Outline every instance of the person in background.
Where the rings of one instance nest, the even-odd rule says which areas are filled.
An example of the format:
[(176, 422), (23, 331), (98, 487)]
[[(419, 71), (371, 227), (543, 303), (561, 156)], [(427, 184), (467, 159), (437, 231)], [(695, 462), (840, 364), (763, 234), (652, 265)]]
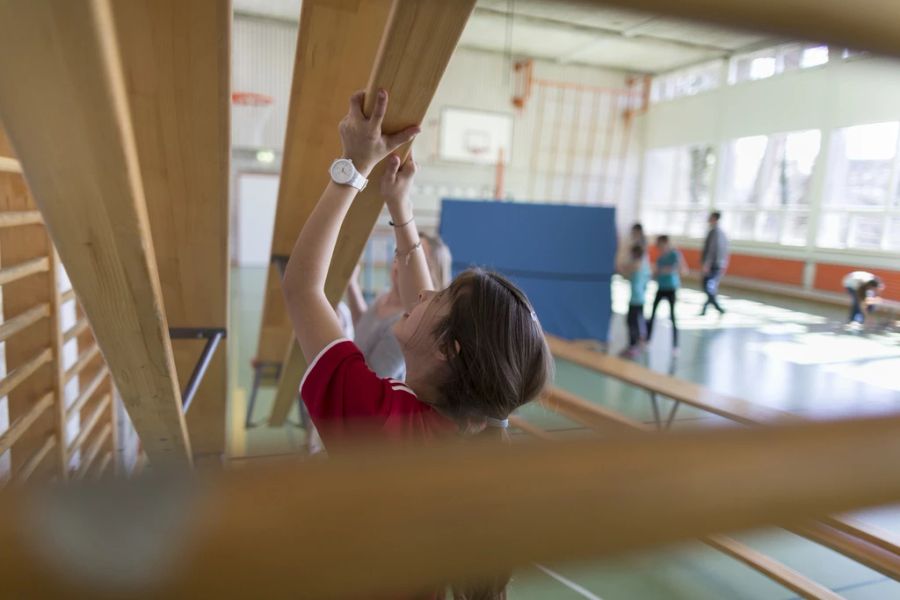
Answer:
[(719, 226), (721, 215), (717, 210), (710, 214), (708, 220), (709, 230), (704, 243), (702, 255), (703, 288), (708, 297), (699, 315), (705, 315), (707, 308), (711, 305), (721, 314), (726, 313), (718, 302), (717, 297), (719, 283), (727, 267), (729, 255), (729, 244), (726, 236)]
[(651, 276), (649, 264), (645, 255), (645, 248), (641, 245), (636, 243), (631, 246), (629, 260), (620, 266), (620, 273), (629, 280), (631, 292), (627, 317), (627, 321), (629, 340), (629, 345), (620, 355), (627, 358), (633, 358), (639, 353), (642, 341), (646, 338), (646, 324), (644, 316), (644, 304), (646, 292), (646, 288)]
[(654, 277), (657, 282), (658, 288), (652, 306), (651, 315), (647, 325), (647, 339), (650, 340), (658, 306), (663, 299), (667, 300), (670, 305), (670, 316), (673, 333), (673, 354), (677, 353), (678, 347), (678, 332), (675, 311), (677, 292), (681, 285), (680, 276), (687, 273), (687, 266), (681, 251), (671, 246), (668, 235), (660, 235), (657, 239), (656, 245), (659, 253), (654, 270)]
[[(401, 380), (405, 378), (405, 363), (400, 346), (392, 332), (393, 325), (402, 318), (404, 310), (399, 291), (398, 266), (395, 258), (391, 271), (391, 288), (376, 298), (371, 305), (367, 305), (359, 285), (357, 273), (353, 275), (346, 295), (355, 331), (353, 339), (363, 353), (367, 363), (379, 377)], [(449, 285), (451, 256), (448, 248), (439, 236), (431, 236), (421, 235), (422, 247), (425, 253), (428, 269), (437, 290), (443, 290)], [(392, 227), (400, 227), (404, 224), (395, 224), (391, 221)]]
[(864, 324), (867, 313), (872, 311), (879, 298), (880, 294), (884, 288), (884, 283), (880, 278), (871, 273), (863, 271), (854, 271), (845, 276), (842, 283), (851, 298), (849, 323), (855, 323)]

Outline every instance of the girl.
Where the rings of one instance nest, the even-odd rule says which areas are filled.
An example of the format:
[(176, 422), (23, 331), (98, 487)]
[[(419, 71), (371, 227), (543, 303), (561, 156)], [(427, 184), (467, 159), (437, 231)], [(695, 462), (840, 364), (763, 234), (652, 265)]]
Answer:
[(681, 252), (671, 246), (668, 235), (662, 235), (657, 238), (656, 245), (659, 253), (656, 263), (654, 277), (658, 284), (658, 288), (652, 305), (651, 316), (647, 324), (647, 336), (648, 342), (652, 335), (653, 326), (658, 306), (663, 299), (667, 300), (670, 305), (670, 316), (673, 333), (673, 354), (677, 354), (678, 346), (678, 331), (676, 323), (675, 308), (677, 291), (680, 287), (680, 277), (688, 272), (685, 260)]
[[(398, 277), (398, 262), (395, 260), (391, 270), (391, 288), (385, 293), (378, 296), (371, 305), (367, 305), (359, 285), (356, 270), (348, 287), (347, 296), (354, 334), (345, 337), (351, 337), (362, 352), (368, 365), (379, 377), (400, 380), (405, 379), (406, 368), (401, 349), (392, 331), (394, 324), (403, 316), (404, 308), (400, 295)], [(432, 281), (442, 290), (449, 285), (450, 259), (449, 250), (440, 238), (421, 235), (422, 243)], [(391, 221), (391, 226), (396, 227), (395, 222)]]
[(866, 313), (874, 310), (880, 292), (884, 290), (883, 280), (871, 273), (863, 271), (854, 271), (845, 276), (842, 283), (851, 298), (849, 323), (865, 324), (866, 318)]
[(645, 247), (635, 242), (630, 249), (629, 260), (620, 266), (620, 274), (629, 280), (631, 292), (627, 317), (629, 344), (627, 348), (621, 352), (620, 356), (627, 358), (634, 358), (639, 353), (642, 341), (646, 339), (646, 324), (644, 316), (644, 304), (647, 285), (651, 276), (649, 262), (645, 255)]
[[(363, 91), (354, 95), (340, 129), (344, 160), (333, 166), (331, 179), (296, 242), (284, 275), (283, 288), (296, 336), (309, 365), (301, 385), (301, 395), (328, 448), (364, 431), (394, 442), (419, 442), (445, 437), (486, 435), (504, 440), (508, 414), (537, 396), (551, 377), (550, 354), (534, 311), (523, 293), (501, 276), (478, 270), (465, 271), (440, 293), (434, 293), (407, 195), (416, 165), (411, 159), (402, 165), (399, 157), (391, 155), (380, 186), (395, 226), (399, 291), (406, 312), (393, 328), (408, 367), (406, 383), (380, 378), (368, 368), (360, 350), (342, 335), (337, 319), (325, 295), (324, 284), (340, 227), (357, 193), (376, 164), (419, 132), (417, 126), (386, 136), (380, 130), (388, 102), (386, 91), (380, 89), (370, 118), (363, 114)], [(504, 598), (507, 576), (459, 591), (458, 597), (485, 599)]]

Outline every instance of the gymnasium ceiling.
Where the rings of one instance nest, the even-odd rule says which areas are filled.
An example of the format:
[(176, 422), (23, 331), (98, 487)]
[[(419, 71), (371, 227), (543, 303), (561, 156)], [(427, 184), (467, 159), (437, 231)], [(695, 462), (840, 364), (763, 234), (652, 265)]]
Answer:
[[(702, 24), (697, 24), (616, 8), (588, 6), (576, 0), (479, 0), (460, 42), (461, 46), (573, 64), (600, 66), (634, 72), (659, 73), (704, 61), (727, 56), (736, 51), (761, 47), (777, 42), (768, 36)], [(235, 12), (293, 21), (298, 19), (301, 0), (234, 0)]]

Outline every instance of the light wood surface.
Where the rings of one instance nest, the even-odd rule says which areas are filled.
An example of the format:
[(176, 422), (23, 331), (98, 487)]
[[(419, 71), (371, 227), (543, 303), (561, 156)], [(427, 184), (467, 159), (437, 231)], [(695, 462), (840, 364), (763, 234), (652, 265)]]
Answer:
[(15, 227), (25, 225), (38, 224), (43, 222), (39, 211), (33, 210), (31, 211), (20, 211), (0, 213), (0, 227)]
[(3, 285), (14, 282), (34, 274), (43, 273), (47, 272), (49, 268), (49, 259), (45, 256), (35, 258), (30, 260), (0, 268), (0, 285)]
[(165, 316), (115, 33), (109, 3), (103, 0), (43, 2), (13, 1), (0, 3), (0, 113), (44, 220), (87, 314), (131, 418), (151, 459), (190, 463), (190, 454)]
[[(147, 489), (183, 494), (183, 511), (167, 539), (181, 548), (177, 567), (154, 577), (160, 588), (146, 591), (159, 597), (237, 597), (251, 588), (258, 597), (273, 597), (296, 591), (299, 580), (308, 598), (398, 597), (412, 590), (530, 563), (600, 557), (708, 535), (900, 502), (900, 479), (894, 476), (900, 453), (900, 415), (888, 418), (680, 432), (657, 436), (638, 434), (534, 444), (493, 445), (465, 444), (403, 452), (368, 452), (316, 461), (265, 464), (208, 476), (193, 486), (181, 479), (170, 487), (160, 480), (147, 481)], [(29, 496), (0, 493), (0, 547), (5, 548), (0, 575), (9, 594), (44, 597), (62, 582), (24, 539), (34, 531), (21, 516)], [(158, 509), (151, 503), (127, 503), (143, 495), (128, 487), (122, 494), (106, 486), (96, 492), (140, 522)], [(73, 596), (81, 591), (67, 580), (63, 589)], [(241, 568), (234, 568), (238, 548)]]
[[(168, 327), (189, 328), (226, 328), (228, 324), (229, 237), (230, 86), (231, 0), (131, 0), (112, 4), (122, 56), (122, 61)], [(185, 418), (194, 454), (222, 454), (225, 444), (227, 384), (227, 336), (216, 352)], [(183, 390), (200, 356), (205, 341), (172, 339), (179, 387)]]
[[(271, 254), (275, 256), (288, 256), (303, 226), (329, 179), (329, 164), (342, 153), (337, 125), (347, 111), (349, 97), (364, 85), (369, 77), (389, 12), (391, 0), (368, 0), (364, 2), (350, 2), (343, 0), (305, 0), (302, 4), (291, 94)], [(261, 361), (280, 363), (293, 336), (281, 289), (281, 275), (276, 265), (271, 264), (268, 272), (260, 335), (256, 358)]]
[(56, 402), (53, 393), (49, 392), (32, 405), (28, 412), (19, 417), (9, 425), (7, 429), (0, 436), (0, 455), (9, 450), (16, 442), (46, 410)]
[(0, 342), (5, 341), (17, 333), (37, 322), (48, 317), (50, 313), (49, 303), (45, 302), (27, 310), (0, 324)]
[[(390, 94), (388, 110), (383, 123), (383, 131), (394, 132), (421, 123), (475, 3), (474, 0), (394, 0), (368, 81), (364, 111), (370, 115), (377, 90), (383, 88)], [(381, 165), (370, 174), (371, 185), (357, 196), (341, 228), (325, 285), (326, 295), (334, 306), (339, 302), (383, 206), (378, 184), (382, 171)], [(283, 425), (296, 396), (306, 365), (297, 343), (291, 338), (282, 361), (281, 374), (269, 424), (273, 426)]]

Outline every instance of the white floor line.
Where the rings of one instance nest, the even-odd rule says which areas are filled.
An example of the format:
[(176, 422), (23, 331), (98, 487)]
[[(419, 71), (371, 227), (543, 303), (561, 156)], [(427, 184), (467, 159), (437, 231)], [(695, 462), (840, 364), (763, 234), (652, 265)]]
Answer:
[(546, 574), (589, 600), (602, 600), (601, 598), (583, 587), (554, 571), (540, 564), (534, 563), (534, 566)]

